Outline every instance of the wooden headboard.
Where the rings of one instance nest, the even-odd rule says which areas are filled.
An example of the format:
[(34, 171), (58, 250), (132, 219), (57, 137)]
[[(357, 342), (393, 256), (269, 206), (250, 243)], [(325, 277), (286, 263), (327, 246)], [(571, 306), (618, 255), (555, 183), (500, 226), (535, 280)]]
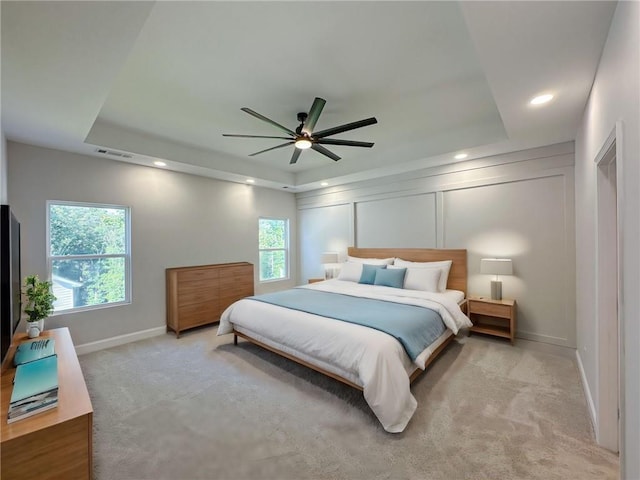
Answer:
[(348, 256), (363, 258), (385, 258), (396, 257), (404, 260), (418, 262), (427, 262), (448, 260), (452, 260), (452, 264), (448, 279), (447, 288), (462, 291), (467, 294), (467, 249), (430, 249), (408, 248), (366, 248), (348, 247)]

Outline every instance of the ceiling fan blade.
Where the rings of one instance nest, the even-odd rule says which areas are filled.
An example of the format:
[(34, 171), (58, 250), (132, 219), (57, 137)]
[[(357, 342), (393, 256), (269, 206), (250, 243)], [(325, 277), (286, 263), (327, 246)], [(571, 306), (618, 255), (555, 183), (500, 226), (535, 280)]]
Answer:
[(295, 132), (260, 114), (244, 106), (241, 110), (253, 116), (270, 124), (294, 137), (296, 136)]
[(338, 156), (332, 152), (327, 149), (316, 143), (310, 147), (314, 150), (330, 158), (335, 161), (341, 160), (339, 159), (342, 158)]
[(303, 150), (297, 149), (299, 148), (294, 148), (294, 152), (291, 158), (290, 163), (291, 164), (295, 164), (297, 161), (302, 151)]
[(326, 102), (323, 98), (316, 97), (309, 111), (306, 119), (302, 128), (302, 132), (308, 134), (306, 135), (311, 135), (313, 130)]
[(376, 117), (370, 117), (370, 118), (335, 127), (317, 132), (313, 134), (314, 138), (318, 139), (359, 128), (377, 123)]
[(255, 135), (233, 134), (222, 134), (223, 136), (228, 137), (250, 138), (258, 138), (279, 139), (283, 139), (290, 140), (290, 138), (289, 137), (269, 136)]
[(317, 141), (318, 144), (335, 145), (353, 146), (370, 148), (375, 144), (372, 142), (353, 141), (349, 140), (329, 139), (321, 139)]
[(280, 145), (273, 147), (260, 151), (251, 154), (248, 156), (254, 156), (263, 153), (273, 150), (285, 147), (286, 146), (293, 145), (294, 143), (295, 142), (291, 141)]

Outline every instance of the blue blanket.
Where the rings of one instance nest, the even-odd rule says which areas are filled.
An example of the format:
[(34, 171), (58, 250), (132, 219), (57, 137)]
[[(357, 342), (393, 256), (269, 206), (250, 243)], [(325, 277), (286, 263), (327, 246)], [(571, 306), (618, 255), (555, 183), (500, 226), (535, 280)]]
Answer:
[(293, 289), (284, 291), (248, 297), (250, 299), (339, 320), (369, 327), (386, 333), (396, 338), (400, 342), (411, 359), (415, 360), (418, 355), (444, 332), (446, 328), (441, 317), (437, 312), (423, 307), (334, 293), (303, 289)]

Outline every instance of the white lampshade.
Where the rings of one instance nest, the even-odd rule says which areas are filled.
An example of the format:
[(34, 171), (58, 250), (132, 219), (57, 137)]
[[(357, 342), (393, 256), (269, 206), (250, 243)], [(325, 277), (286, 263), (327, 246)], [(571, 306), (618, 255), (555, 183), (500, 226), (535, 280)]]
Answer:
[(485, 258), (481, 260), (480, 270), (482, 274), (508, 275), (512, 275), (512, 259)]
[(338, 253), (336, 252), (326, 252), (322, 254), (321, 263), (324, 264), (331, 264), (338, 263)]

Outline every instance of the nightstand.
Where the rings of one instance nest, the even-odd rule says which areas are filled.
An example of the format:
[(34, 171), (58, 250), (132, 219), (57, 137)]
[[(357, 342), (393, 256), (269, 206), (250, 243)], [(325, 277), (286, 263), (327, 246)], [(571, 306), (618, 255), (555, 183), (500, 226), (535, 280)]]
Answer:
[(506, 299), (498, 300), (492, 300), (488, 297), (478, 296), (469, 296), (467, 303), (468, 315), (473, 324), (470, 330), (472, 332), (481, 333), (509, 339), (512, 345), (514, 342), (516, 326), (517, 308), (515, 300)]
[(323, 281), (326, 279), (322, 278), (311, 278), (309, 279), (308, 280), (309, 285), (310, 284)]

